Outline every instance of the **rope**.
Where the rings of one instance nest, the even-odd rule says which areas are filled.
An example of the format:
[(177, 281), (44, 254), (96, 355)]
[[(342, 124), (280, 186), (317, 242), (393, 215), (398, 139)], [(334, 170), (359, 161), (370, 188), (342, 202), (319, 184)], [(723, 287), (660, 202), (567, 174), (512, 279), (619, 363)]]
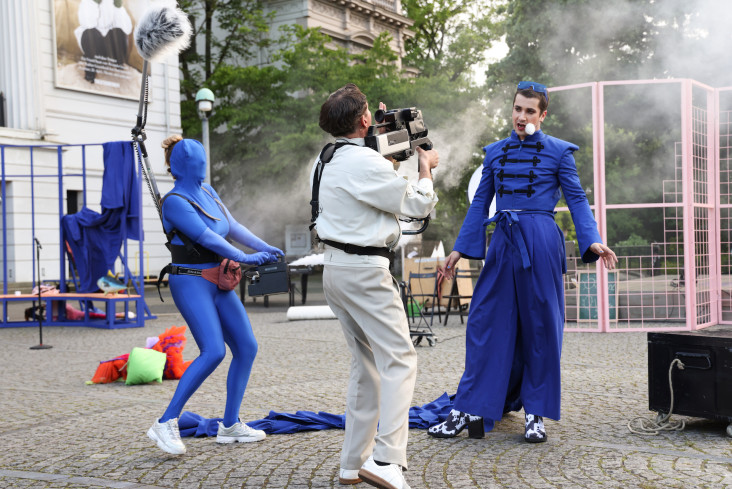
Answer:
[(680, 431), (684, 429), (685, 425), (685, 420), (671, 422), (670, 418), (672, 414), (674, 405), (674, 393), (672, 383), (672, 373), (674, 365), (678, 365), (679, 370), (683, 370), (685, 366), (681, 360), (677, 358), (671, 362), (668, 373), (670, 394), (670, 405), (668, 414), (663, 416), (659, 413), (655, 420), (642, 417), (637, 417), (628, 422), (628, 428), (633, 434), (652, 435), (657, 435), (662, 431)]

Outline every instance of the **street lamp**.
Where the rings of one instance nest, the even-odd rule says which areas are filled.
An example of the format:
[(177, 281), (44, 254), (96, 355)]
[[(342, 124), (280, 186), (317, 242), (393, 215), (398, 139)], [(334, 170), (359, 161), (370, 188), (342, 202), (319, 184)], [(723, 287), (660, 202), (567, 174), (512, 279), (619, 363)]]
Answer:
[(196, 94), (195, 99), (202, 123), (203, 145), (205, 150), (207, 162), (206, 178), (204, 182), (211, 184), (211, 166), (212, 164), (210, 154), (208, 117), (210, 112), (212, 111), (215, 98), (213, 92), (207, 88), (201, 88)]

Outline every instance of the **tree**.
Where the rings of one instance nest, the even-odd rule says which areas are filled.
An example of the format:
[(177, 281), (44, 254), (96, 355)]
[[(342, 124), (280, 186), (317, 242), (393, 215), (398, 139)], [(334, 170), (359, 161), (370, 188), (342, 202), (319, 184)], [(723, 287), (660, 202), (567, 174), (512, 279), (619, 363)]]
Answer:
[[(664, 1), (640, 0), (513, 0), (504, 8), (504, 26), (509, 53), (504, 59), (488, 68), (485, 94), (492, 98), (510, 100), (519, 79), (532, 79), (553, 86), (605, 80), (687, 77), (718, 86), (727, 86), (731, 62), (721, 46), (728, 45), (729, 33), (718, 13), (726, 8), (720, 0)], [(673, 178), (673, 144), (680, 139), (678, 131), (678, 96), (665, 89), (636, 87), (631, 90), (623, 88), (608, 88), (605, 92), (605, 139), (607, 196), (611, 203), (661, 202), (662, 187), (647, 185), (649, 177), (659, 180)], [(590, 108), (579, 92), (567, 95), (560, 92), (551, 96), (549, 115), (543, 125), (550, 134), (579, 144), (582, 149), (575, 154), (580, 176), (592, 203), (592, 147)], [(625, 240), (634, 235), (650, 241), (663, 239), (661, 216), (639, 211), (633, 214), (616, 211), (607, 214), (610, 240)], [(510, 105), (506, 104), (502, 117), (508, 127)], [(573, 233), (570, 220), (563, 219), (565, 232)]]
[(471, 68), (483, 61), (485, 52), (496, 39), (497, 18), (495, 14), (494, 2), (483, 0), (403, 0), (402, 4), (407, 16), (415, 21), (412, 29), (415, 33), (415, 37), (406, 41), (407, 55), (404, 60), (405, 64), (420, 69), (420, 76), (432, 77), (439, 74), (445, 75), (451, 83), (462, 77), (469, 77)]
[(262, 48), (268, 47), (272, 42), (268, 35), (270, 21), (275, 12), (265, 13), (263, 0), (179, 0), (179, 6), (183, 11), (187, 12), (193, 28), (192, 42), (189, 48), (180, 54), (179, 59), (181, 72), (182, 122), (185, 134), (196, 135), (201, 132), (194, 100), (197, 90), (205, 86), (218, 93), (220, 88), (216, 84), (219, 71), (225, 71), (232, 66), (243, 66), (256, 57)]
[[(212, 174), (216, 188), (243, 220), (256, 231), (282, 237), (282, 223), (307, 223), (309, 219), (308, 171), (318, 152), (329, 138), (318, 126), (319, 109), (329, 93), (349, 82), (354, 82), (366, 93), (373, 106), (381, 100), (390, 108), (417, 106), (422, 110), (431, 132), (439, 136), (441, 128), (450, 126), (479, 100), (477, 89), (468, 78), (465, 66), (471, 65), (470, 59), (453, 62), (448, 58), (454, 50), (444, 52), (439, 62), (456, 68), (409, 77), (398, 68), (396, 54), (389, 49), (389, 36), (379, 35), (371, 49), (359, 54), (350, 54), (343, 49), (330, 49), (330, 38), (315, 29), (305, 29), (297, 25), (285, 27), (280, 33), (267, 33), (265, 29), (250, 30), (250, 49), (246, 50), (244, 41), (236, 45), (238, 56), (223, 56), (225, 43), (219, 36), (226, 31), (208, 27), (206, 19), (226, 25), (217, 19), (218, 10), (205, 10), (204, 5), (221, 9), (224, 3), (208, 4), (197, 2), (202, 8), (198, 26), (199, 32), (211, 34), (212, 51), (190, 49), (181, 62), (185, 78), (182, 90), (186, 99), (183, 103), (184, 125), (189, 136), (198, 134), (199, 123), (191, 99), (204, 80), (217, 96), (216, 108), (210, 118), (211, 128)], [(464, 191), (450, 186), (439, 189), (441, 199), (440, 218), (430, 226), (428, 233), (445, 232), (454, 237), (467, 205)], [(236, 60), (253, 56), (260, 46), (270, 47), (270, 65), (246, 66)], [(404, 162), (406, 169), (416, 169), (416, 161)], [(476, 164), (460, 166), (471, 173)], [(252, 9), (251, 19), (258, 19), (257, 9)], [(215, 53), (222, 53), (217, 62), (212, 58)], [(245, 25), (260, 25), (250, 19)], [(466, 174), (456, 176), (455, 180), (465, 179)], [(273, 194), (287, 197), (273, 199)]]

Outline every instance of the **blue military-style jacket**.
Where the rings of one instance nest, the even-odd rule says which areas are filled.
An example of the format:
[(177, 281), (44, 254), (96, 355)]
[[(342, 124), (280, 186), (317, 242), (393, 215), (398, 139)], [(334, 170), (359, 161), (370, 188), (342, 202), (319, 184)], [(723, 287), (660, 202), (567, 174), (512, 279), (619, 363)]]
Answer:
[(490, 203), (496, 196), (496, 215), (500, 217), (501, 211), (535, 211), (553, 213), (563, 191), (576, 228), (582, 258), (585, 263), (595, 262), (600, 257), (588, 249), (593, 242), (601, 242), (596, 223), (578, 176), (573, 152), (579, 149), (576, 145), (547, 135), (539, 130), (521, 141), (514, 130), (510, 137), (483, 148), (486, 154), (480, 183), (453, 248), (469, 258), (484, 259), (485, 251), (487, 218)]

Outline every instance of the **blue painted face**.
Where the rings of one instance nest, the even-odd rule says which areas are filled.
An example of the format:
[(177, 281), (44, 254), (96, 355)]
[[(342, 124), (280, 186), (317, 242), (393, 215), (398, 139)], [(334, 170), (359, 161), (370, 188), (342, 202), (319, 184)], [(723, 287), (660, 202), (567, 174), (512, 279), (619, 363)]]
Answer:
[(199, 184), (206, 178), (206, 157), (204, 147), (199, 141), (191, 139), (183, 139), (174, 146), (170, 158), (171, 173), (177, 180)]

